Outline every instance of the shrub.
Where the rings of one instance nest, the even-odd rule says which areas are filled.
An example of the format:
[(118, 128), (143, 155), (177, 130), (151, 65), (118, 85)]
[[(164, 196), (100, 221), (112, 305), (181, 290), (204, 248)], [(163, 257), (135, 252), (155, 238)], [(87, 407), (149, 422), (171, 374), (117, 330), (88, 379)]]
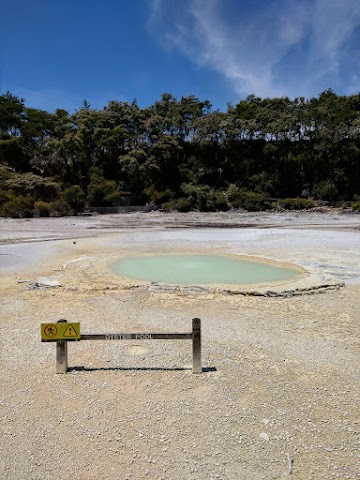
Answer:
[(271, 208), (267, 196), (261, 193), (252, 192), (245, 189), (240, 189), (237, 193), (233, 192), (231, 196), (232, 200), (231, 201), (231, 205), (235, 208), (242, 208), (249, 211), (260, 211), (265, 210)]
[(19, 196), (11, 199), (3, 204), (1, 212), (2, 216), (16, 218), (29, 218), (33, 217), (34, 213), (34, 202), (33, 198), (26, 196)]
[(35, 210), (35, 214), (36, 216), (45, 217), (50, 217), (51, 205), (50, 203), (39, 200), (34, 203)]
[(50, 204), (51, 214), (53, 216), (64, 216), (71, 215), (72, 212), (70, 206), (63, 198), (59, 198)]
[(190, 199), (188, 198), (180, 197), (182, 198), (177, 199), (175, 203), (176, 207), (175, 207), (178, 211), (183, 212), (188, 212), (190, 211), (192, 207), (192, 203)]
[(70, 205), (70, 207), (76, 211), (83, 209), (85, 207), (86, 203), (85, 195), (83, 189), (78, 185), (72, 185), (64, 190), (62, 194), (62, 196), (66, 202)]
[(156, 205), (160, 205), (165, 203), (169, 203), (172, 197), (173, 197), (173, 193), (170, 189), (166, 189), (163, 191), (159, 191), (152, 185), (150, 186), (145, 188), (144, 190), (144, 194), (146, 195), (148, 204), (149, 203), (153, 203)]
[(165, 202), (165, 203), (161, 205), (161, 209), (165, 212), (170, 212), (174, 210), (176, 210), (175, 205), (175, 201), (171, 201), (169, 202)]
[(336, 186), (332, 180), (324, 180), (319, 182), (313, 186), (313, 195), (317, 198), (322, 199), (320, 200), (330, 201), (330, 202), (335, 200), (338, 199), (339, 194)]
[(0, 165), (0, 181), (2, 181), (7, 180), (11, 178), (15, 175), (15, 171), (12, 168), (4, 166), (5, 165)]
[(360, 201), (357, 201), (356, 203), (352, 205), (353, 212), (354, 211), (359, 211), (360, 213)]
[(1, 185), (0, 188), (0, 210), (2, 206), (2, 205), (7, 202), (13, 199), (14, 197), (14, 196), (11, 192), (7, 191), (5, 191), (1, 190)]
[(180, 212), (188, 212), (190, 211), (192, 207), (192, 203), (190, 199), (182, 197), (180, 198), (172, 201), (166, 202), (160, 206), (165, 212), (173, 211), (171, 210), (176, 210)]
[(23, 174), (15, 174), (5, 182), (6, 187), (11, 190), (17, 195), (29, 195), (46, 201), (50, 201), (56, 199), (60, 192), (60, 185), (49, 178), (45, 178), (31, 173), (25, 173)]
[(224, 193), (222, 192), (215, 192), (214, 195), (214, 205), (216, 210), (223, 211), (228, 211), (230, 208), (230, 206), (226, 197)]
[(230, 184), (226, 192), (226, 195), (229, 202), (231, 203), (239, 198), (240, 190), (235, 184)]
[(91, 180), (88, 189), (88, 200), (91, 206), (111, 206), (118, 205), (121, 199), (121, 195), (118, 186), (114, 180), (107, 180), (105, 177), (98, 173), (93, 173), (91, 176)]
[(181, 188), (183, 192), (187, 195), (194, 209), (201, 211), (212, 211), (212, 212), (216, 210), (214, 203), (214, 191), (207, 185), (196, 185), (188, 183), (189, 184), (182, 184)]
[(300, 210), (309, 209), (314, 207), (314, 204), (311, 200), (302, 198), (286, 198), (279, 201), (279, 205), (287, 210)]

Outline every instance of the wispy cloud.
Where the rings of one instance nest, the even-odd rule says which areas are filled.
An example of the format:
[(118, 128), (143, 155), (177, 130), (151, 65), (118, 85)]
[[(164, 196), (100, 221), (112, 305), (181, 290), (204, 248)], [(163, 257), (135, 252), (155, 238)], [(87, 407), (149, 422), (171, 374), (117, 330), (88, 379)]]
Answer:
[[(312, 96), (329, 87), (349, 89), (342, 71), (352, 67), (344, 62), (354, 49), (359, 49), (359, 42), (351, 42), (351, 38), (360, 28), (360, 0), (265, 0), (261, 9), (253, 7), (241, 8), (242, 3), (237, 0), (184, 0), (180, 3), (161, 0), (152, 0), (148, 26), (164, 47), (176, 49), (201, 68), (210, 68), (225, 77), (239, 96), (255, 93), (261, 97), (286, 95), (293, 96)], [(349, 71), (349, 85), (357, 72)]]
[(349, 78), (349, 82), (345, 91), (345, 94), (350, 95), (350, 94), (359, 93), (360, 91), (360, 76), (358, 75), (353, 75)]
[(150, 25), (154, 22), (158, 21), (159, 17), (161, 14), (163, 4), (162, 0), (149, 0), (150, 12), (148, 23)]

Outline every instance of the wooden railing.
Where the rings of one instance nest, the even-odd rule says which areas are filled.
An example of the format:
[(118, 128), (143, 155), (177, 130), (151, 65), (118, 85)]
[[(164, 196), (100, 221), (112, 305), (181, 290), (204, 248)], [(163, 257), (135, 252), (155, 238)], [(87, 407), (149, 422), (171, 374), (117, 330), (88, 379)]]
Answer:
[(192, 366), (192, 373), (202, 373), (201, 350), (201, 320), (195, 317), (192, 321), (192, 332), (178, 332), (174, 333), (166, 332), (156, 332), (106, 333), (80, 334), (80, 323), (70, 323), (66, 320), (62, 319), (55, 323), (41, 324), (41, 336), (42, 342), (56, 342), (56, 373), (65, 374), (68, 370), (68, 341), (98, 340), (192, 340), (192, 355), (193, 359)]

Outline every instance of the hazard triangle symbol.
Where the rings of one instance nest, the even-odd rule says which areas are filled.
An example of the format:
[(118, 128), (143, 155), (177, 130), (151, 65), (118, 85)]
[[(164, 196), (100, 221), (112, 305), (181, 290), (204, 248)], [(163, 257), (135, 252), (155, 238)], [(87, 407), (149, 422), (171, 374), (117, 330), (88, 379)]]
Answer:
[(78, 335), (76, 331), (72, 325), (70, 324), (69, 324), (63, 334), (63, 337), (77, 337)]

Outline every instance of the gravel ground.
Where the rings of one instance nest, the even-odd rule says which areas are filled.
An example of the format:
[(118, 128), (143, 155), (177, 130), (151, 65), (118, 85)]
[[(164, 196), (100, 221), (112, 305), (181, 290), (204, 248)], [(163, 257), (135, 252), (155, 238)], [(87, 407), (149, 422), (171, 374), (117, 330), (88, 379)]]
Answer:
[[(360, 479), (359, 317), (360, 297), (359, 216), (286, 215), (270, 222), (268, 216), (200, 216), (204, 230), (198, 230), (195, 216), (164, 217), (157, 214), (70, 219), (19, 221), (0, 220), (2, 244), (0, 248), (0, 317), (2, 332), (0, 341), (1, 413), (0, 478), (8, 480), (89, 479), (205, 479)], [(199, 295), (156, 292), (145, 289), (109, 288), (115, 281), (100, 260), (119, 250), (123, 253), (176, 250), (198, 251), (202, 249), (267, 257), (296, 263), (318, 272), (322, 269), (339, 281), (345, 280), (346, 287), (320, 294), (284, 298), (254, 297), (213, 293)], [(120, 341), (74, 342), (69, 345), (69, 372), (65, 375), (55, 375), (55, 344), (40, 343), (40, 323), (57, 321), (61, 317), (81, 324), (82, 333), (141, 331), (190, 331), (192, 317), (202, 318), (203, 374), (191, 374), (191, 341)], [(63, 287), (29, 289), (26, 280), (33, 281), (40, 276), (59, 278)], [(214, 228), (220, 227), (236, 225), (236, 230)], [(77, 261), (86, 257), (92, 261)]]

